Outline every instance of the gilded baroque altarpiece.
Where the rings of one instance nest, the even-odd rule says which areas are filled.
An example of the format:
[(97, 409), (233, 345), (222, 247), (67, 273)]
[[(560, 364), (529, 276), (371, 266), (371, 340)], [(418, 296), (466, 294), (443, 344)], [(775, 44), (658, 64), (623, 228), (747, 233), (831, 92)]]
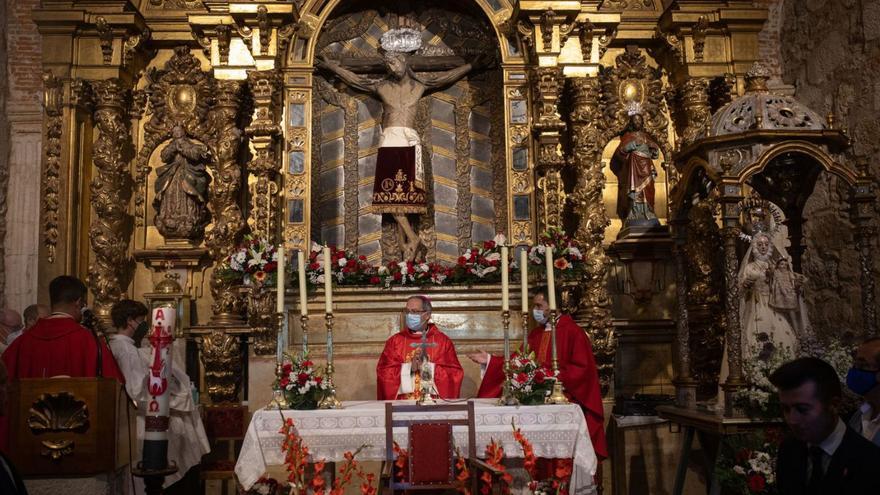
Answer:
[[(440, 3), (301, 0), (286, 2), (197, 0), (79, 1), (45, 0), (33, 14), (43, 38), (45, 124), (40, 276), (41, 293), (53, 277), (68, 272), (87, 280), (96, 312), (106, 323), (112, 303), (124, 297), (162, 299), (156, 285), (174, 275), (180, 283), (162, 286), (187, 304), (186, 336), (201, 355), (210, 397), (216, 402), (241, 399), (241, 368), (250, 365), (250, 381), (269, 375), (270, 361), (239, 353), (273, 354), (273, 320), (245, 316), (255, 299), (213, 273), (247, 231), (304, 250), (312, 241), (342, 245), (378, 262), (400, 256), (391, 225), (368, 211), (382, 109), (372, 96), (349, 89), (315, 68), (316, 56), (329, 56), (357, 74), (380, 74), (379, 39), (389, 28), (410, 27), (423, 33), (421, 49), (413, 55), (413, 70), (429, 71), (482, 58), (489, 62), (456, 83), (421, 99), (415, 122), (425, 160), (429, 209), (419, 219), (419, 236), (430, 260), (452, 261), (470, 245), (503, 232), (514, 246), (529, 246), (546, 227), (563, 227), (581, 243), (588, 262), (583, 279), (562, 297), (592, 338), (606, 390), (611, 384), (617, 332), (648, 327), (659, 340), (672, 336), (674, 277), (655, 276), (659, 288), (633, 297), (626, 265), (606, 252), (622, 227), (615, 217), (616, 180), (607, 165), (634, 104), (644, 113), (646, 129), (659, 144), (657, 213), (664, 224), (678, 173), (671, 165), (678, 150), (699, 136), (713, 111), (744, 90), (744, 74), (757, 58), (757, 34), (768, 14), (748, 1), (632, 0), (555, 1), (461, 0)], [(387, 336), (399, 325), (394, 312), (402, 292), (346, 289), (339, 293), (336, 336), (340, 355), (353, 361), (337, 375), (337, 382), (360, 384)], [(457, 341), (459, 352), (500, 345), (498, 288), (434, 289), (436, 319)], [(684, 264), (695, 263), (688, 289), (698, 295), (706, 315), (719, 300), (714, 279), (704, 271), (720, 241), (711, 221), (695, 218), (707, 241), (690, 247)], [(697, 329), (699, 339), (711, 339), (719, 322), (709, 321)], [(303, 336), (291, 317), (291, 343), (297, 346)], [(322, 307), (320, 294), (309, 303), (312, 310)]]

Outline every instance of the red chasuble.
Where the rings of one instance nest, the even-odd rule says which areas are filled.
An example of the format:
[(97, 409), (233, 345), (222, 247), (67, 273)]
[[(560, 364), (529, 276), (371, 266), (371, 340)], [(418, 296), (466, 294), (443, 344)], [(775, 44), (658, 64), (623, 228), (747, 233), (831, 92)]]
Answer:
[[(97, 345), (94, 335), (71, 318), (63, 317), (41, 319), (30, 329), (13, 341), (3, 354), (2, 358), (7, 368), (10, 379), (23, 378), (48, 378), (61, 375), (76, 377), (96, 377)], [(99, 339), (102, 350), (102, 373), (104, 377), (113, 378), (124, 384), (124, 378), (116, 363), (110, 350), (103, 339)]]
[[(41, 318), (31, 329), (14, 340), (2, 355), (10, 380), (21, 378), (48, 378), (61, 375), (73, 377), (96, 377), (97, 345), (92, 333), (69, 317)], [(102, 373), (104, 377), (113, 378), (124, 384), (124, 378), (109, 348), (103, 339), (99, 339), (102, 350)], [(0, 416), (0, 448), (8, 452), (8, 418)]]
[[(557, 321), (557, 354), (560, 376), (567, 398), (583, 407), (594, 450), (600, 460), (608, 457), (604, 428), (604, 414), (597, 368), (589, 339), (585, 332), (578, 326), (570, 316), (564, 314)], [(492, 356), (477, 395), (481, 398), (500, 397), (504, 379), (503, 370), (503, 357)], [(535, 352), (537, 360), (548, 368), (552, 367), (551, 333), (542, 325), (531, 330), (528, 339), (530, 349)]]
[[(414, 354), (419, 348), (411, 346), (421, 342), (421, 335), (414, 335), (405, 328), (388, 339), (377, 365), (377, 400), (413, 399), (410, 395), (399, 395), (401, 367), (403, 363), (411, 362)], [(459, 398), (461, 385), (463, 378), (463, 370), (457, 357), (453, 342), (433, 324), (429, 322), (428, 327), (427, 342), (437, 344), (428, 348), (427, 352), (430, 360), (435, 365), (434, 378), (435, 385), (441, 398), (446, 399), (452, 399)]]

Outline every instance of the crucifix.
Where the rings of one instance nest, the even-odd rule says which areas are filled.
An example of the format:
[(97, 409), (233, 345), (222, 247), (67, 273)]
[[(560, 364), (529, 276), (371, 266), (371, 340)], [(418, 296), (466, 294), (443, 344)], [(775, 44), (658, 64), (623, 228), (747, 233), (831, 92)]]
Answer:
[[(420, 139), (415, 128), (418, 101), (427, 93), (452, 85), (470, 72), (482, 58), (447, 69), (457, 57), (417, 57), (413, 55), (421, 46), (421, 32), (410, 28), (388, 30), (381, 39), (383, 58), (380, 63), (372, 59), (357, 59), (345, 64), (321, 56), (317, 58), (317, 66), (332, 73), (348, 86), (375, 96), (383, 103), (382, 130), (377, 159), (371, 210), (375, 213), (391, 214), (398, 225), (398, 237), (404, 260), (415, 260), (423, 244), (409, 216), (427, 213), (427, 199)], [(386, 74), (381, 79), (375, 80), (357, 73), (374, 71), (378, 69)], [(435, 73), (417, 73), (416, 70)]]
[(417, 401), (417, 405), (428, 404), (434, 404), (433, 394), (439, 395), (434, 384), (433, 377), (433, 370), (427, 350), (431, 347), (437, 347), (436, 343), (427, 341), (427, 328), (422, 333), (420, 342), (409, 345), (420, 350), (415, 355), (412, 362), (412, 371), (419, 373), (420, 383), (420, 390), (419, 397)]

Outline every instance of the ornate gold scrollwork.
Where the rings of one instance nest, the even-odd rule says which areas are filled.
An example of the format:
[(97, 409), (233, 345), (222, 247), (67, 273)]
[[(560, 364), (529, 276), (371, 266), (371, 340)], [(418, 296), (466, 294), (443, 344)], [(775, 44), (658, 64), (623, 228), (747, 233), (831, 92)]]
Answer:
[(577, 181), (571, 197), (579, 222), (574, 235), (584, 250), (586, 265), (580, 288), (578, 312), (575, 316), (590, 336), (597, 361), (603, 394), (607, 393), (613, 380), (613, 368), (617, 345), (611, 322), (610, 300), (605, 280), (610, 261), (602, 245), (605, 235), (605, 230), (610, 223), (603, 201), (603, 191), (605, 183), (601, 159), (604, 144), (607, 140), (606, 131), (602, 124), (600, 108), (600, 82), (595, 78), (572, 78), (571, 82), (572, 98), (572, 109), (570, 116), (572, 155), (571, 164), (577, 174)]
[(112, 61), (113, 49), (113, 36), (112, 27), (109, 23), (106, 18), (102, 16), (98, 16), (95, 21), (95, 27), (98, 33), (102, 55), (102, 58), (104, 65), (110, 65)]
[(45, 148), (46, 166), (42, 181), (43, 232), (44, 244), (47, 250), (47, 261), (52, 264), (55, 260), (59, 231), (59, 220), (58, 215), (60, 203), (59, 196), (61, 185), (60, 179), (61, 169), (61, 148), (63, 104), (63, 81), (53, 75), (52, 71), (45, 71), (42, 77), (44, 86), (43, 101), (43, 107), (46, 114), (46, 144)]
[(274, 355), (276, 352), (278, 327), (277, 322), (277, 315), (275, 311), (276, 291), (264, 288), (252, 287), (248, 290), (247, 300), (248, 304), (248, 322), (253, 338), (253, 347), (255, 355), (262, 356)]
[(235, 335), (227, 334), (219, 330), (214, 330), (209, 334), (202, 337), (200, 344), (200, 357), (204, 366), (208, 394), (214, 404), (234, 402), (238, 401), (238, 391), (241, 384), (240, 380), (242, 368), (239, 338)]
[(704, 58), (704, 51), (706, 35), (709, 26), (708, 17), (702, 14), (698, 19), (697, 23), (693, 26), (692, 31), (693, 40), (694, 60), (698, 62), (702, 62)]
[(248, 83), (253, 99), (254, 108), (252, 121), (245, 131), (251, 142), (254, 151), (252, 160), (248, 165), (249, 170), (256, 177), (256, 181), (252, 186), (252, 194), (253, 206), (251, 220), (251, 230), (255, 235), (268, 239), (275, 239), (278, 202), (277, 196), (278, 188), (274, 181), (280, 167), (277, 151), (281, 129), (279, 123), (279, 75), (273, 71), (250, 71), (248, 75)]
[(681, 138), (682, 145), (687, 145), (703, 135), (707, 130), (711, 116), (711, 112), (709, 104), (709, 78), (693, 77), (684, 82), (681, 91), (681, 97), (687, 123), (687, 125), (682, 133)]
[(111, 306), (123, 296), (124, 271), (128, 265), (128, 240), (124, 226), (128, 219), (127, 209), (128, 201), (125, 184), (129, 161), (123, 156), (130, 138), (127, 117), (128, 90), (124, 88), (120, 80), (115, 78), (91, 83), (95, 100), (95, 111), (93, 117), (98, 132), (93, 151), (93, 161), (97, 172), (90, 183), (91, 203), (95, 213), (89, 231), (90, 244), (94, 257), (89, 267), (88, 282), (94, 296), (96, 312), (102, 320), (108, 321)]
[[(241, 184), (241, 168), (237, 161), (239, 148), (241, 144), (241, 131), (237, 126), (241, 95), (241, 82), (231, 80), (222, 80), (215, 83), (215, 105), (208, 117), (211, 133), (212, 154), (215, 158), (212, 169), (213, 180), (211, 184), (211, 210), (213, 217), (213, 228), (207, 233), (205, 241), (216, 267), (223, 262), (238, 242), (246, 225), (238, 201)], [(242, 313), (244, 304), (241, 295), (234, 291), (230, 291), (230, 284), (214, 272), (211, 278), (211, 290), (214, 302), (212, 306), (215, 322), (230, 323), (236, 321)]]

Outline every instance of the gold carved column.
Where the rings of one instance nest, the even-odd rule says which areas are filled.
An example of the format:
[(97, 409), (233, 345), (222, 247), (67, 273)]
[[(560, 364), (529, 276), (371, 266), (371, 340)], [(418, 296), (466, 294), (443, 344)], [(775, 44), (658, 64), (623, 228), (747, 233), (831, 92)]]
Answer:
[(109, 326), (111, 306), (122, 297), (124, 290), (125, 268), (128, 264), (128, 239), (126, 233), (130, 217), (127, 212), (128, 200), (126, 181), (129, 177), (126, 153), (130, 145), (129, 129), (126, 121), (129, 92), (118, 78), (90, 82), (94, 101), (94, 120), (98, 135), (93, 148), (93, 160), (96, 172), (90, 184), (91, 202), (94, 212), (89, 231), (90, 244), (93, 252), (93, 259), (89, 266), (88, 284), (93, 294), (96, 315)]
[[(210, 203), (214, 227), (206, 234), (206, 244), (216, 267), (230, 254), (239, 240), (245, 228), (245, 223), (239, 203), (242, 174), (241, 167), (237, 161), (242, 140), (241, 130), (236, 126), (241, 99), (242, 82), (231, 80), (218, 80), (215, 87), (215, 105), (209, 117), (212, 134), (212, 151), (215, 158), (212, 164), (211, 198)], [(212, 324), (240, 324), (244, 305), (242, 295), (233, 289), (228, 282), (212, 273), (210, 284), (213, 298), (213, 313)]]
[(560, 116), (558, 106), (564, 78), (561, 67), (538, 67), (532, 74), (532, 83), (535, 96), (536, 118), (532, 126), (536, 138), (537, 156), (536, 164), (537, 186), (538, 228), (539, 232), (551, 227), (562, 227), (562, 215), (564, 210), (566, 195), (563, 185), (561, 171), (566, 162), (562, 152), (562, 134), (566, 126)]
[(709, 78), (701, 77), (693, 77), (688, 79), (681, 85), (680, 96), (686, 120), (686, 126), (681, 135), (681, 145), (685, 146), (691, 143), (702, 135), (705, 131), (711, 116), (711, 112), (709, 104)]
[(570, 115), (572, 157), (569, 164), (576, 170), (577, 179), (572, 195), (575, 211), (580, 220), (574, 236), (581, 244), (587, 262), (583, 279), (583, 290), (577, 320), (590, 336), (597, 360), (603, 395), (608, 391), (613, 380), (613, 369), (616, 350), (616, 339), (611, 322), (611, 301), (607, 290), (606, 275), (611, 261), (602, 245), (605, 235), (605, 230), (610, 223), (603, 201), (603, 192), (605, 184), (601, 158), (606, 137), (601, 125), (601, 114), (599, 106), (600, 84), (596, 77), (579, 77), (569, 79), (572, 97), (572, 109)]

